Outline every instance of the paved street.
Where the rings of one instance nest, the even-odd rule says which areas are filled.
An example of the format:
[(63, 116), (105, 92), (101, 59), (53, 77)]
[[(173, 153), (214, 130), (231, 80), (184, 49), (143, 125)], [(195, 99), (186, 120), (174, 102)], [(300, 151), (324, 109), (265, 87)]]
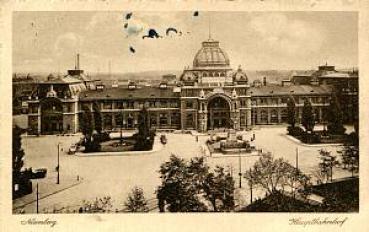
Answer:
[[(161, 164), (169, 159), (170, 154), (175, 154), (187, 159), (202, 155), (201, 148), (209, 136), (199, 136), (198, 143), (195, 136), (188, 134), (167, 134), (168, 142), (161, 150), (147, 154), (116, 156), (81, 157), (65, 154), (70, 144), (80, 139), (81, 135), (67, 136), (57, 136), (23, 137), (23, 146), (26, 152), (25, 167), (39, 168), (44, 167), (48, 169), (48, 178), (38, 181), (41, 189), (49, 185), (55, 185), (56, 181), (57, 149), (57, 144), (61, 142), (60, 163), (60, 182), (80, 177), (83, 181), (78, 185), (40, 200), (40, 211), (45, 208), (49, 210), (66, 206), (78, 205), (84, 200), (92, 200), (97, 197), (112, 196), (114, 208), (121, 209), (128, 194), (135, 185), (143, 188), (147, 199), (155, 198), (155, 190), (160, 183), (158, 170)], [(256, 138), (255, 144), (257, 148), (272, 152), (277, 157), (282, 157), (295, 165), (296, 147), (299, 151), (299, 167), (306, 173), (310, 173), (317, 168), (319, 150), (325, 148), (335, 154), (339, 148), (335, 145), (327, 146), (308, 146), (300, 144), (286, 137), (285, 132), (285, 127), (267, 127), (254, 130)], [(207, 161), (210, 166), (221, 165), (232, 172), (238, 187), (239, 157), (225, 157), (216, 158), (208, 157)], [(241, 171), (248, 170), (259, 157), (241, 156)], [(333, 178), (349, 176), (349, 172), (336, 169)], [(25, 207), (26, 212), (35, 212), (36, 204), (30, 204)], [(243, 187), (247, 189), (246, 182), (242, 181)], [(253, 132), (246, 132), (251, 137)], [(246, 200), (250, 197), (245, 195)]]

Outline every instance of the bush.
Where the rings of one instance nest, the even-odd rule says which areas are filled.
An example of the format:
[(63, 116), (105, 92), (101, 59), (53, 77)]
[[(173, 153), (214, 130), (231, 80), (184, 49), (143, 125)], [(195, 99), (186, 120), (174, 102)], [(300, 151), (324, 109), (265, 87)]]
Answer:
[(289, 135), (296, 136), (300, 136), (304, 134), (305, 133), (303, 129), (299, 127), (296, 127), (288, 126), (287, 130)]
[(321, 141), (321, 139), (319, 134), (312, 132), (314, 133), (309, 133), (303, 132), (301, 139), (302, 142), (307, 143), (320, 143)]
[(105, 142), (110, 140), (109, 133), (107, 132), (101, 132), (103, 133), (93, 135), (94, 140), (96, 140), (100, 142)]

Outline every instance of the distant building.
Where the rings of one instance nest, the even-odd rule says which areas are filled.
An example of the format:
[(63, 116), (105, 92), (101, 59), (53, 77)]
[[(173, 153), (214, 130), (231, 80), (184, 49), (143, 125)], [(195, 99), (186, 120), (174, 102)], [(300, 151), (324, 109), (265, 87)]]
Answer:
[(172, 74), (167, 74), (162, 76), (162, 81), (167, 83), (171, 85), (173, 85), (177, 84), (177, 82), (176, 75)]
[(174, 75), (165, 75), (161, 81), (150, 86), (138, 84), (132, 81), (125, 85), (120, 85), (114, 88), (104, 86), (87, 78), (76, 64), (76, 70), (69, 70), (68, 75), (54, 80), (50, 80), (39, 84), (37, 92), (29, 101), (29, 126), (31, 133), (50, 134), (78, 132), (83, 106), (87, 106), (93, 112), (93, 105), (97, 105), (102, 115), (102, 122), (104, 130), (113, 130), (118, 128), (133, 129), (138, 127), (138, 115), (142, 108), (146, 107), (149, 113), (149, 121), (152, 128), (168, 129), (196, 130), (202, 132), (218, 128), (232, 128), (238, 130), (247, 129), (258, 124), (278, 124), (287, 122), (287, 99), (291, 98), (295, 100), (299, 119), (301, 115), (303, 103), (306, 98), (311, 101), (316, 117), (316, 122), (322, 122), (323, 111), (329, 106), (329, 100), (333, 92), (333, 87), (322, 82), (318, 85), (304, 84), (296, 85), (288, 84), (282, 85), (268, 84), (266, 78), (261, 81), (255, 81), (251, 87), (246, 73), (240, 66), (235, 70), (231, 69), (229, 57), (220, 47), (218, 41), (210, 39), (204, 42), (194, 58), (192, 67), (186, 67), (180, 76), (177, 85), (171, 85), (170, 81), (177, 80)]
[(333, 89), (335, 94), (338, 98), (344, 115), (344, 122), (351, 123), (357, 120), (358, 112), (358, 70), (346, 71), (348, 72), (337, 71), (334, 66), (325, 64), (318, 67), (318, 70), (313, 72), (308, 75), (296, 75), (292, 77), (292, 82), (297, 85), (329, 85), (334, 87)]

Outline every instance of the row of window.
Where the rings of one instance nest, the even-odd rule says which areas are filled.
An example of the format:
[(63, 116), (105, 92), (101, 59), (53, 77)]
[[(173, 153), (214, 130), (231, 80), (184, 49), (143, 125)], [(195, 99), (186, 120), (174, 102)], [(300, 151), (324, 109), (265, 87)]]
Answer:
[[(270, 113), (270, 119), (269, 121), (268, 111), (266, 110), (262, 110), (258, 112), (254, 110), (252, 110), (252, 112), (251, 116), (253, 121), (255, 122), (264, 123), (269, 123), (267, 122), (273, 123), (277, 123), (279, 122), (278, 111), (276, 110), (271, 110)], [(322, 109), (322, 113), (319, 108), (315, 108), (317, 109), (314, 109), (314, 115), (316, 120), (319, 121), (324, 113), (324, 109)], [(287, 110), (285, 109), (283, 109), (280, 113), (281, 122), (286, 122), (287, 120)], [(299, 118), (301, 117), (302, 113), (302, 111), (297, 111), (296, 113), (296, 117)], [(259, 116), (259, 120), (258, 122), (258, 118)]]
[[(136, 101), (121, 101), (119, 102), (107, 102), (97, 103), (99, 109), (140, 109), (144, 107), (144, 106), (150, 108), (178, 108), (179, 106), (179, 102), (177, 101), (150, 101), (146, 102), (140, 101), (142, 102)], [(79, 108), (82, 109), (82, 107)]]
[[(122, 114), (116, 113), (118, 114), (110, 115), (112, 114), (107, 114), (103, 115), (103, 119), (104, 127), (108, 127), (108, 128), (113, 126), (113, 118), (114, 116), (115, 126), (127, 126), (125, 125), (133, 126), (137, 124), (138, 124), (138, 122), (137, 115), (131, 113), (129, 114)], [(178, 113), (159, 113), (158, 115), (156, 114), (151, 114), (149, 115), (149, 119), (150, 125), (154, 126), (161, 125), (169, 125), (169, 120), (170, 118), (170, 123), (171, 125), (175, 125), (180, 124), (180, 114)]]
[[(266, 97), (260, 97), (262, 98), (252, 99), (252, 105), (266, 105), (270, 104), (272, 105), (285, 104), (287, 103), (289, 98), (287, 97), (276, 98)], [(317, 104), (328, 103), (328, 97), (309, 97), (310, 102), (314, 104)], [(303, 97), (293, 96), (295, 103), (299, 104), (303, 104), (306, 98), (307, 97)]]
[[(181, 94), (182, 96), (191, 97), (198, 97), (199, 95), (200, 90), (198, 89), (183, 89)], [(236, 88), (237, 95), (245, 96), (247, 93), (247, 89), (245, 88), (238, 88), (237, 90)], [(210, 92), (212, 92), (212, 90), (203, 90), (205, 94), (205, 95)]]

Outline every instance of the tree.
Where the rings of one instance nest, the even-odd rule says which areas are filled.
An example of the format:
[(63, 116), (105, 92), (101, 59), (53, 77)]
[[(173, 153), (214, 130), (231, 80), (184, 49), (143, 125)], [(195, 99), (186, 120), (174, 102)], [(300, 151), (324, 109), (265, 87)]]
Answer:
[(164, 212), (166, 208), (171, 212), (202, 212), (211, 210), (211, 204), (214, 211), (232, 211), (234, 208), (234, 181), (230, 174), (226, 174), (223, 167), (216, 167), (214, 172), (209, 172), (209, 168), (206, 164), (203, 157), (193, 158), (188, 162), (172, 154), (169, 161), (162, 164), (160, 168), (162, 183), (157, 192), (158, 204), (160, 212)]
[(336, 96), (335, 95), (331, 97), (330, 102), (329, 108), (327, 109), (326, 116), (327, 126), (327, 130), (329, 134), (344, 134), (346, 129), (344, 128), (343, 123), (343, 114), (338, 100)]
[(99, 213), (112, 212), (113, 205), (112, 204), (112, 200), (110, 196), (106, 196), (102, 198), (95, 198), (95, 200), (91, 201), (87, 201), (83, 200), (82, 202), (82, 206), (79, 209), (79, 213)]
[(281, 189), (284, 190), (286, 186), (290, 186), (293, 190), (301, 187), (306, 185), (309, 179), (309, 178), (282, 158), (274, 159), (270, 152), (266, 154), (263, 154), (250, 170), (246, 171), (244, 175), (248, 182), (254, 185), (258, 185), (264, 188), (267, 192), (269, 194)]
[(172, 154), (169, 161), (164, 163), (160, 167), (160, 171), (162, 182), (158, 189), (157, 194), (159, 206), (160, 211), (164, 211), (166, 205), (170, 212), (193, 212), (206, 211), (206, 207), (200, 200), (196, 186), (193, 181), (193, 176), (188, 171), (188, 166), (184, 160)]
[(225, 173), (223, 167), (217, 166), (215, 169), (214, 173), (209, 173), (206, 178), (204, 185), (204, 190), (206, 199), (210, 201), (213, 207), (214, 211), (224, 211), (228, 212), (234, 210), (235, 205), (234, 204), (234, 185), (235, 183), (230, 173)]
[(192, 183), (196, 186), (193, 186), (197, 189), (197, 193), (200, 193), (206, 181), (207, 177), (209, 173), (209, 168), (205, 163), (204, 157), (194, 157), (196, 158), (192, 158), (189, 163), (187, 168), (188, 170), (189, 176), (194, 182)]
[(344, 166), (344, 168), (347, 168), (352, 174), (352, 176), (359, 171), (359, 150), (357, 146), (352, 146), (346, 145), (343, 150), (342, 153), (342, 163)]
[(128, 196), (126, 201), (125, 204), (126, 207), (129, 212), (148, 212), (147, 202), (144, 196), (143, 190), (141, 188), (135, 187), (134, 187), (131, 192)]
[(98, 104), (99, 103), (95, 102), (93, 104), (93, 112), (94, 110), (93, 114), (94, 118), (95, 129), (98, 134), (101, 134), (102, 130), (102, 119), (100, 110), (98, 106)]
[(16, 126), (14, 127), (13, 128), (13, 138), (12, 143), (13, 141), (12, 160), (12, 164), (13, 176), (17, 177), (20, 175), (22, 167), (23, 167), (24, 163), (23, 159), (25, 154), (22, 148), (21, 135), (23, 130), (20, 127)]
[(98, 151), (100, 147), (100, 145), (98, 141), (94, 141), (93, 135), (93, 131), (92, 114), (90, 109), (88, 106), (84, 105), (82, 108), (82, 113), (80, 123), (81, 129), (84, 136), (84, 140), (85, 152), (91, 152)]
[(333, 178), (333, 167), (337, 165), (338, 163), (338, 161), (336, 161), (336, 157), (331, 155), (330, 152), (323, 149), (319, 150), (321, 161), (319, 164), (321, 175), (326, 177), (326, 181), (328, 182), (330, 176), (331, 182)]
[(92, 119), (92, 115), (91, 111), (89, 107), (85, 105), (83, 105), (82, 108), (82, 113), (80, 123), (81, 130), (86, 139), (91, 139), (92, 134), (93, 130)]
[(302, 114), (301, 123), (307, 132), (313, 132), (313, 131), (315, 124), (315, 117), (313, 111), (312, 106), (307, 97), (304, 102), (304, 105), (302, 110)]
[[(29, 181), (30, 176), (24, 175), (22, 169), (24, 165), (24, 161), (23, 161), (25, 154), (23, 149), (22, 148), (21, 135), (24, 131), (25, 130), (17, 126), (13, 126), (12, 149), (12, 183), (13, 199), (24, 195), (32, 192), (32, 184), (30, 180)], [(18, 185), (18, 189), (16, 192), (15, 186)]]
[(294, 128), (296, 123), (296, 110), (294, 98), (290, 97), (287, 102), (287, 120), (291, 127)]
[(138, 132), (134, 136), (136, 140), (135, 149), (136, 150), (150, 150), (152, 147), (154, 140), (155, 132), (151, 131), (150, 128), (149, 119), (149, 115), (147, 110), (146, 107), (143, 107), (139, 115), (138, 120), (139, 125), (138, 126)]

